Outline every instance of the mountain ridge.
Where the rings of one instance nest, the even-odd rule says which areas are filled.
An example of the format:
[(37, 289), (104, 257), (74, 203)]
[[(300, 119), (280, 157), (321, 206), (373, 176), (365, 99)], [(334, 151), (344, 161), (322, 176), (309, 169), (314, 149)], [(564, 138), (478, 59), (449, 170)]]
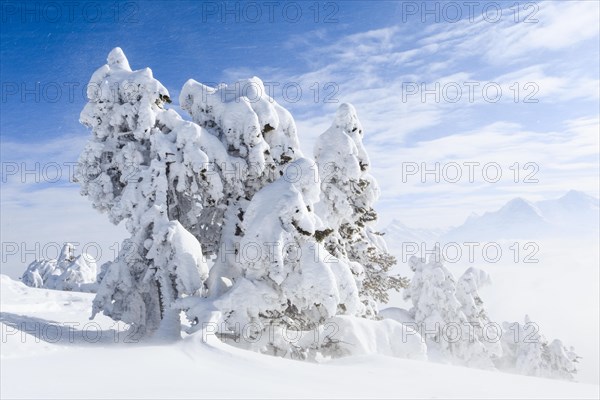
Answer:
[(382, 231), (387, 234), (388, 244), (394, 243), (411, 242), (431, 244), (438, 241), (442, 242), (459, 241), (483, 241), (519, 239), (533, 239), (565, 235), (576, 236), (598, 234), (600, 228), (599, 224), (600, 216), (600, 200), (581, 191), (571, 190), (558, 198), (532, 202), (522, 197), (513, 198), (494, 211), (488, 211), (481, 214), (471, 213), (461, 225), (445, 229), (432, 229), (412, 228), (405, 225), (399, 219), (395, 219)]

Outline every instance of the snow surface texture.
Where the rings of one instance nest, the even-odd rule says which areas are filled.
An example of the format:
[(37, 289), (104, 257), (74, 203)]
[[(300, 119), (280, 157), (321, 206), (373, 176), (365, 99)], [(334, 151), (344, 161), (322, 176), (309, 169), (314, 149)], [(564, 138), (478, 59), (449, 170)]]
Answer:
[[(193, 334), (178, 342), (146, 344), (125, 343), (130, 339), (114, 321), (101, 315), (93, 321), (88, 320), (91, 310), (92, 294), (30, 288), (5, 276), (0, 276), (0, 327), (2, 334), (0, 365), (0, 398), (88, 398), (93, 390), (93, 397), (104, 398), (122, 397), (131, 398), (292, 398), (538, 398), (596, 398), (600, 395), (598, 386), (528, 377), (376, 355), (365, 351), (365, 355), (317, 363), (301, 362), (244, 351), (224, 344), (212, 335)], [(378, 351), (393, 344), (362, 341)], [(369, 336), (369, 329), (353, 326), (353, 334)], [(202, 377), (202, 388), (188, 383), (197, 381)], [(65, 384), (65, 371), (68, 371), (68, 384)], [(165, 369), (170, 377), (165, 379)]]
[(61, 290), (92, 291), (96, 290), (97, 270), (96, 263), (93, 257), (88, 254), (74, 255), (74, 247), (72, 243), (67, 243), (63, 246), (58, 259), (40, 260), (36, 260), (29, 265), (22, 277), (23, 283), (31, 287)]

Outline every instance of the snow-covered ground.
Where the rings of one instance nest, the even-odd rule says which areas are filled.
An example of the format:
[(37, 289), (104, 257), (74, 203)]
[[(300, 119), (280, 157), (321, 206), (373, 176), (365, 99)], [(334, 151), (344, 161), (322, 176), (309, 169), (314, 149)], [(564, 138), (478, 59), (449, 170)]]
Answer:
[(89, 322), (92, 294), (29, 288), (5, 276), (0, 276), (1, 288), (1, 398), (77, 398), (94, 397), (161, 398), (172, 397), (175, 387), (178, 398), (226, 398), (233, 397), (256, 398), (354, 398), (358, 397), (431, 398), (599, 398), (599, 385), (551, 380), (380, 356), (353, 357), (318, 363), (302, 362), (267, 356), (230, 347), (209, 336), (204, 341), (201, 333), (189, 336), (179, 342), (123, 343), (127, 339), (112, 320), (101, 316)]

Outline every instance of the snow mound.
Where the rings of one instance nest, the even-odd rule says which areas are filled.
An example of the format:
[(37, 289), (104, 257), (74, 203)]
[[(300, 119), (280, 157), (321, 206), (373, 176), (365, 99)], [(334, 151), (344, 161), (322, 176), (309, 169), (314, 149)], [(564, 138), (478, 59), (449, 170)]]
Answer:
[(420, 334), (413, 328), (390, 319), (378, 320), (373, 320), (348, 316), (337, 316), (330, 319), (328, 323), (324, 325), (324, 332), (330, 331), (328, 335), (329, 341), (325, 341), (324, 346), (332, 346), (339, 355), (351, 356), (370, 355), (381, 355), (411, 359), (425, 360), (427, 349), (424, 341)]
[(383, 318), (393, 320), (400, 323), (414, 323), (414, 319), (409, 311), (405, 309), (396, 307), (389, 307), (382, 310), (380, 310), (378, 315)]

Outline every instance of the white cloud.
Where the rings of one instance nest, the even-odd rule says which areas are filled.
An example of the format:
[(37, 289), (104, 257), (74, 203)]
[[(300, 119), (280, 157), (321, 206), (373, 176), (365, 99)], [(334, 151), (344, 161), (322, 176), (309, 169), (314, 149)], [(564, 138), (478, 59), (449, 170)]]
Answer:
[(600, 29), (598, 17), (599, 11), (599, 3), (594, 1), (545, 1), (536, 3), (518, 3), (520, 11), (515, 23), (515, 6), (507, 3), (501, 17), (495, 23), (495, 18), (486, 19), (483, 15), (472, 21), (465, 19), (453, 24), (440, 24), (428, 28), (429, 35), (421, 39), (420, 44), (440, 44), (440, 51), (460, 57), (476, 55), (495, 65), (500, 59), (504, 64), (530, 60), (543, 52), (564, 50), (590, 39), (597, 38)]

